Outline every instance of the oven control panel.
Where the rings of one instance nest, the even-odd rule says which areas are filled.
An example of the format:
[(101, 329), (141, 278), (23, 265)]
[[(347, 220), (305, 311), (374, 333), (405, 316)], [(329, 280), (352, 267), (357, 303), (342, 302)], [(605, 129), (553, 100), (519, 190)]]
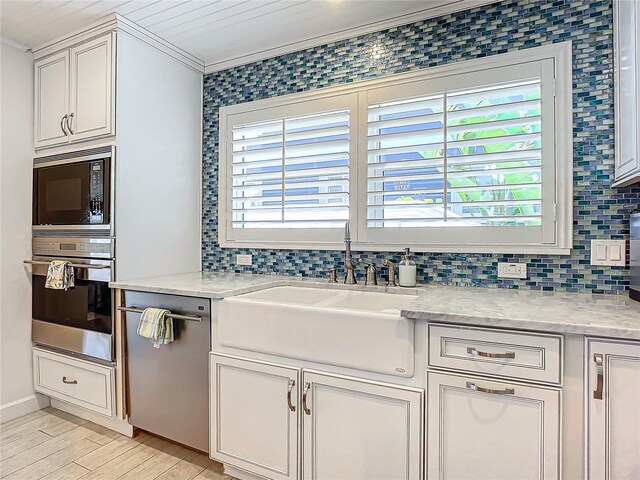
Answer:
[(114, 239), (108, 238), (61, 238), (33, 237), (33, 255), (39, 255), (96, 258), (101, 258), (110, 259), (114, 257)]

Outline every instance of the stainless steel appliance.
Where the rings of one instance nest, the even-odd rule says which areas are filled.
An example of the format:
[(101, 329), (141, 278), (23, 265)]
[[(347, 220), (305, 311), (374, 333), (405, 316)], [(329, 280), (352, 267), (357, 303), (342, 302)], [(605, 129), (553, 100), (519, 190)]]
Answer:
[(640, 210), (633, 212), (630, 216), (630, 290), (629, 295), (633, 300), (640, 301)]
[(66, 231), (76, 232), (89, 231), (91, 235), (107, 235), (111, 233), (113, 203), (112, 199), (113, 185), (113, 147), (109, 146), (50, 156), (34, 158), (33, 183), (33, 227), (35, 236), (51, 231), (61, 232)]
[[(33, 258), (23, 262), (32, 266), (32, 340), (35, 344), (110, 362), (114, 362), (114, 352), (113, 295), (108, 285), (112, 278), (114, 266), (114, 242), (111, 238), (41, 237), (33, 237)], [(75, 287), (66, 291), (44, 288), (48, 266), (52, 260), (68, 260), (75, 273)]]
[[(208, 452), (208, 354), (210, 350), (210, 300), (170, 295), (125, 291), (124, 296), (124, 306), (117, 307), (126, 313), (126, 348), (127, 390), (129, 421), (134, 426), (204, 452)], [(145, 307), (166, 308), (171, 312), (176, 340), (171, 343), (154, 348), (149, 339), (139, 336), (136, 332), (141, 313)]]

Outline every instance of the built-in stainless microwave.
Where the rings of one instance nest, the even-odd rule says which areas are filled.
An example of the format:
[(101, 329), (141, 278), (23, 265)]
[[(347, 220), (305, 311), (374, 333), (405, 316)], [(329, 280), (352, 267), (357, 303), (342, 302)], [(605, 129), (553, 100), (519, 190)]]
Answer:
[(113, 155), (112, 147), (103, 147), (58, 155), (43, 157), (34, 159), (33, 181), (33, 224), (34, 232), (53, 230), (91, 230), (93, 234), (101, 230), (109, 234), (111, 222), (112, 160)]

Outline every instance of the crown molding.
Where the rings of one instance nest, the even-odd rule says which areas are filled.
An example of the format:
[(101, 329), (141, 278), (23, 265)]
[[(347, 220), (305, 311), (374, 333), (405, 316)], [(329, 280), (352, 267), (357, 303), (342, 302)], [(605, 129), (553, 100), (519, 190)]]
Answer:
[(23, 52), (27, 52), (30, 50), (27, 46), (13, 40), (4, 37), (0, 37), (0, 43), (6, 45)]
[(425, 8), (417, 12), (401, 15), (380, 21), (371, 23), (354, 28), (350, 28), (324, 35), (314, 37), (262, 50), (251, 54), (243, 55), (209, 63), (205, 67), (205, 74), (211, 73), (286, 54), (325, 44), (348, 39), (363, 35), (428, 19), (493, 3), (498, 3), (503, 0), (455, 0), (454, 2)]
[(147, 30), (123, 16), (116, 13), (111, 13), (88, 26), (33, 48), (34, 59), (38, 59), (51, 54), (111, 31), (123, 31), (134, 36), (142, 41), (174, 58), (199, 73), (204, 73), (205, 66), (203, 61)]

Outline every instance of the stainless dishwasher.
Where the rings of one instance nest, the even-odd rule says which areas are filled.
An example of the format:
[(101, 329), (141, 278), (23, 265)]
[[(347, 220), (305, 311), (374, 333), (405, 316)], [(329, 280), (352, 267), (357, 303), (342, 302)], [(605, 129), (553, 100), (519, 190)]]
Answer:
[[(125, 291), (124, 296), (124, 307), (117, 307), (126, 314), (126, 332), (125, 347), (127, 379), (127, 400), (129, 423), (139, 428), (204, 452), (208, 452), (208, 356), (210, 349), (211, 323), (210, 314), (210, 300), (190, 297), (130, 291)], [(149, 339), (137, 335), (136, 331), (142, 310), (147, 307), (165, 308), (171, 312), (174, 325), (175, 339), (172, 343), (155, 348)]]

